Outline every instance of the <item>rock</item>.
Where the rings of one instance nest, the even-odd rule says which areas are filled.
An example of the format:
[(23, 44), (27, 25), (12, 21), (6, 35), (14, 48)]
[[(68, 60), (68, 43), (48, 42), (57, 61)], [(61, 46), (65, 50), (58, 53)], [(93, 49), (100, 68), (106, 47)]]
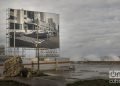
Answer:
[(22, 61), (21, 57), (11, 57), (5, 61), (4, 66), (4, 75), (7, 76), (15, 76), (19, 75), (21, 71), (24, 67), (22, 63)]

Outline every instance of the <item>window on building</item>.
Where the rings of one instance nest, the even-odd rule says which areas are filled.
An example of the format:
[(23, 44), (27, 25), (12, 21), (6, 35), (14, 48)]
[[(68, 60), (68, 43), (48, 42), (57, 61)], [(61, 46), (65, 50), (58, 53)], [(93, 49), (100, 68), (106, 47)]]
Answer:
[(40, 20), (43, 21), (44, 21), (44, 13), (42, 12), (40, 12)]
[[(15, 27), (15, 29), (21, 29), (22, 28), (22, 24), (19, 24), (19, 23), (10, 23), (10, 29), (14, 29), (14, 27)], [(15, 25), (15, 26), (14, 25)]]
[(15, 23), (15, 29), (21, 29), (21, 24), (17, 23)]
[(12, 15), (13, 17), (14, 13), (14, 9), (10, 9), (10, 15)]
[(34, 12), (32, 11), (27, 11), (27, 17), (31, 19), (34, 19)]
[(35, 27), (34, 24), (28, 24), (28, 29), (30, 30), (34, 30)]
[(15, 18), (15, 17), (10, 15), (9, 19), (10, 19), (14, 20)]
[(28, 12), (24, 11), (24, 15), (28, 14), (26, 13)]
[(14, 9), (10, 9), (10, 12), (14, 12)]
[(10, 25), (9, 29), (14, 29), (14, 23), (10, 23), (10, 24), (9, 27)]

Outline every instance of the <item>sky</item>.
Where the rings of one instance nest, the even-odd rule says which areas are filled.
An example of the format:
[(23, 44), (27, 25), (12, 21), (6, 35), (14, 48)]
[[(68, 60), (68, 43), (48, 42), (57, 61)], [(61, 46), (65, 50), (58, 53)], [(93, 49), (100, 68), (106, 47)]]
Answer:
[(0, 0), (0, 20), (1, 18), (0, 25), (0, 40), (1, 44), (5, 44), (5, 18), (6, 14), (5, 13), (6, 8), (24, 9), (28, 10), (32, 10), (44, 12), (48, 12), (60, 14), (60, 45), (61, 57), (68, 57), (73, 59), (76, 58), (83, 59), (84, 56), (85, 58), (86, 59), (99, 60), (103, 57), (100, 56), (110, 56), (114, 57), (113, 60), (118, 60), (118, 57), (116, 56), (120, 56), (120, 9), (120, 0)]

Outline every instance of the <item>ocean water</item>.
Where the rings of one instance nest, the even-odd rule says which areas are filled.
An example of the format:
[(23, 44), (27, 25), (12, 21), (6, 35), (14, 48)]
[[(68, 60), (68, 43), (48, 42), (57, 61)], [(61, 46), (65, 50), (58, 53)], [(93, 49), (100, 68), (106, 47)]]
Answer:
[(81, 80), (88, 79), (109, 79), (109, 71), (112, 70), (119, 70), (120, 72), (120, 65), (116, 64), (99, 64), (93, 63), (95, 64), (74, 64), (75, 68), (75, 70), (71, 71), (67, 72), (69, 71), (64, 71), (61, 75), (65, 77), (66, 79), (71, 80), (78, 80), (83, 79)]
[[(99, 64), (93, 63), (95, 64), (71, 64), (74, 65), (75, 69), (76, 70), (66, 71), (56, 72), (52, 72), (54, 75), (54, 73), (61, 76), (65, 77), (65, 78), (70, 80), (71, 78), (71, 80), (82, 79), (95, 79), (93, 78), (98, 79), (100, 78), (105, 79), (109, 79), (109, 71), (112, 70), (120, 70), (120, 65), (118, 64)], [(4, 73), (3, 72), (3, 66), (0, 66), (0, 74)]]

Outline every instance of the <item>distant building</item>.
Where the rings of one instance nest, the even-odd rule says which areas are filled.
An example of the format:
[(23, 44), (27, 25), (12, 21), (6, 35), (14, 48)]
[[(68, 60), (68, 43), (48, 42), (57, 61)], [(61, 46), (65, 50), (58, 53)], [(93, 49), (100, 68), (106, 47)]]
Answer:
[(48, 22), (50, 30), (54, 31), (55, 29), (56, 31), (56, 26), (55, 21), (54, 23), (52, 18), (48, 18)]
[(52, 18), (48, 18), (48, 25), (50, 33), (50, 35), (54, 36), (58, 34), (55, 32), (58, 32), (56, 28), (56, 24), (53, 20)]

